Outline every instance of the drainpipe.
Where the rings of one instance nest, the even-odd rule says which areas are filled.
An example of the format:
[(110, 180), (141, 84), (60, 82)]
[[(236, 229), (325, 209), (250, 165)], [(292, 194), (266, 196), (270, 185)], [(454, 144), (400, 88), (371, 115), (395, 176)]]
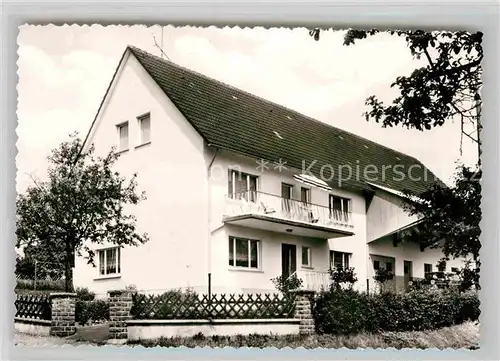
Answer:
[[(220, 148), (215, 148), (215, 153), (207, 169), (207, 188), (208, 192), (207, 205), (207, 213), (208, 223), (207, 230), (208, 240), (207, 238), (208, 246), (208, 250), (207, 254), (208, 260), (208, 295), (209, 301), (211, 298), (211, 279), (212, 281), (211, 274), (211, 195), (212, 197), (211, 190), (211, 169)], [(210, 144), (207, 145), (210, 147)]]

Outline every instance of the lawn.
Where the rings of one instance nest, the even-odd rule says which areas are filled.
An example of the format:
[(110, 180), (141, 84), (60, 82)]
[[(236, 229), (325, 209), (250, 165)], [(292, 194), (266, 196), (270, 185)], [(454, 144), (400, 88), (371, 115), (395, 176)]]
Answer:
[[(197, 336), (189, 338), (164, 338), (152, 341), (132, 342), (128, 344), (132, 346), (141, 345), (145, 347), (174, 347), (185, 346), (190, 348), (199, 347), (256, 347), (260, 348), (271, 347), (281, 348), (285, 347), (326, 348), (339, 348), (344, 347), (352, 349), (361, 348), (386, 348), (393, 347), (398, 349), (405, 348), (436, 348), (440, 349), (449, 348), (458, 348), (477, 349), (479, 345), (479, 323), (467, 322), (463, 324), (431, 331), (383, 333), (377, 334), (362, 334), (351, 336), (316, 335), (305, 337), (296, 335), (284, 336), (274, 336), (258, 335), (225, 337), (221, 336), (213, 336), (209, 337)], [(32, 346), (55, 345), (102, 345), (106, 343), (105, 339), (107, 331), (106, 327), (93, 326), (79, 329), (76, 335), (65, 338), (47, 337), (38, 337), (15, 333), (14, 341), (15, 345)]]
[(393, 347), (398, 349), (405, 348), (436, 348), (440, 349), (449, 348), (458, 348), (477, 349), (479, 345), (479, 323), (467, 322), (463, 324), (431, 331), (407, 332), (387, 332), (376, 334), (360, 334), (352, 336), (315, 335), (307, 337), (298, 335), (280, 336), (257, 335), (224, 337), (216, 336), (205, 337), (201, 335), (188, 338), (163, 338), (156, 340), (128, 343), (132, 346), (140, 344), (145, 347), (153, 347), (157, 346), (168, 347), (176, 347), (183, 346), (191, 348), (198, 347), (256, 347), (260, 348), (271, 347), (281, 348), (285, 347), (324, 348), (339, 348), (344, 347), (352, 349), (361, 348), (386, 348)]

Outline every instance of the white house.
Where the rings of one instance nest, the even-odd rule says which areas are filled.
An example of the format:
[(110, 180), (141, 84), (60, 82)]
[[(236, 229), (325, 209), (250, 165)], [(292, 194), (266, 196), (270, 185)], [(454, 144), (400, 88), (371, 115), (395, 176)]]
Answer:
[[(147, 200), (130, 210), (137, 216), (139, 230), (149, 233), (150, 241), (143, 246), (118, 249), (111, 244), (97, 247), (97, 267), (90, 266), (82, 259), (77, 259), (74, 272), (75, 287), (88, 287), (98, 293), (131, 285), (149, 292), (161, 292), (167, 289), (188, 287), (206, 293), (210, 282), (212, 292), (275, 292), (271, 278), (296, 272), (307, 284), (316, 285), (324, 281), (325, 273), (331, 265), (341, 264), (355, 268), (360, 290), (373, 285), (374, 267), (389, 267), (396, 273), (396, 283), (403, 284), (413, 277), (421, 278), (442, 256), (439, 250), (420, 249), (419, 245), (393, 242), (399, 233), (416, 222), (403, 211), (401, 190), (408, 189), (416, 191), (424, 190), (436, 177), (414, 158), (293, 111), (132, 47), (127, 47), (87, 136), (86, 145), (94, 143), (98, 154), (107, 153), (111, 146), (117, 146), (121, 153), (116, 169), (126, 177), (138, 172), (139, 189), (146, 191)], [(462, 267), (462, 260), (453, 260), (446, 267)]]

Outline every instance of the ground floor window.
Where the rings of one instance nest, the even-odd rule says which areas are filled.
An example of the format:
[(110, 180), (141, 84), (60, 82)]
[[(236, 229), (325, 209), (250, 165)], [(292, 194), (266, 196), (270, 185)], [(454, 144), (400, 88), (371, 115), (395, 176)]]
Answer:
[(426, 275), (432, 272), (432, 268), (433, 268), (432, 264), (429, 264), (425, 263), (424, 266), (424, 276), (428, 276)]
[(333, 269), (337, 269), (335, 268), (341, 267), (345, 269), (350, 267), (350, 263), (351, 253), (340, 252), (334, 251), (330, 251), (330, 267)]
[(246, 239), (242, 238), (230, 237), (229, 240), (229, 265), (233, 267), (237, 267), (255, 269), (259, 269), (259, 251), (260, 241), (256, 240)]
[(121, 270), (120, 247), (113, 247), (115, 248), (110, 248), (98, 250), (99, 263), (99, 275), (113, 275), (120, 274)]
[(311, 267), (312, 262), (311, 261), (311, 249), (310, 247), (302, 246), (302, 266)]

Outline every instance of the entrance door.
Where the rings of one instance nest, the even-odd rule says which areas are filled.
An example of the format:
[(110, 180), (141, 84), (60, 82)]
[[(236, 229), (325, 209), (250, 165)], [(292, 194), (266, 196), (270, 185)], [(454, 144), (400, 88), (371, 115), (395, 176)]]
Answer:
[(282, 247), (282, 276), (284, 277), (288, 277), (296, 271), (296, 246), (291, 244), (284, 244), (283, 242)]
[(409, 286), (409, 282), (412, 278), (412, 262), (410, 261), (404, 261), (404, 286), (406, 290)]

